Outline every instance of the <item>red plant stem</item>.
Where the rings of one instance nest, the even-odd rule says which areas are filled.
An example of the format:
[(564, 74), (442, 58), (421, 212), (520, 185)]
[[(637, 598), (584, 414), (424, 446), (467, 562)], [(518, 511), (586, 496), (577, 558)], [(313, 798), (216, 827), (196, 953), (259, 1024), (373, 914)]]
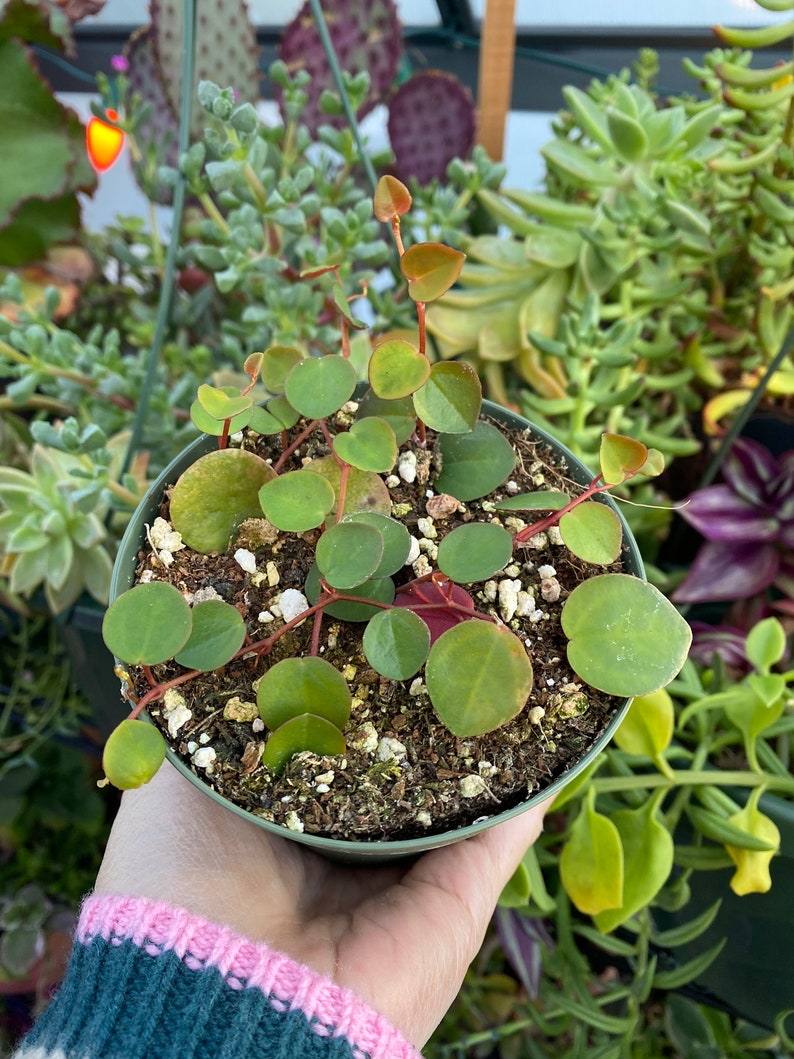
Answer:
[[(314, 656), (318, 656), (320, 652), (320, 637), (324, 610), (322, 609), (316, 612), (314, 616), (310, 649), (310, 654)], [(323, 602), (322, 596), (318, 602)]]
[(219, 449), (225, 449), (228, 445), (228, 440), (231, 420), (229, 419), (224, 420), (223, 430), (219, 440)]
[[(612, 484), (603, 483), (599, 485), (601, 478), (599, 474), (590, 484), (582, 494), (570, 501), (567, 505), (519, 531), (515, 536), (514, 543), (522, 543), (539, 533), (557, 525), (562, 517), (581, 503), (599, 493), (607, 491), (612, 488)], [(622, 481), (626, 480), (632, 475), (627, 475)]]
[(400, 224), (400, 216), (395, 216), (392, 220), (392, 229), (393, 235), (400, 257), (402, 257), (404, 253), (404, 247), (401, 235)]
[(419, 351), (422, 356), (426, 356), (426, 302), (416, 302), (416, 307), (419, 338)]
[(273, 466), (274, 473), (278, 473), (283, 466), (290, 457), (311, 434), (321, 422), (321, 420), (316, 419), (311, 421), (308, 425), (288, 447), (284, 450), (279, 458)]
[(340, 522), (344, 514), (344, 507), (351, 466), (342, 460), (340, 468), (340, 481), (336, 515), (336, 522)]

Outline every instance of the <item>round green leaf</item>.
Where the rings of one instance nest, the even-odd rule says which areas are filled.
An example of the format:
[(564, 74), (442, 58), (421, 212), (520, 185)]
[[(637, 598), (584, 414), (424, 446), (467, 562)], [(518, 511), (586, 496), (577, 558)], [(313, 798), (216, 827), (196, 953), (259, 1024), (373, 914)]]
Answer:
[(409, 396), (426, 383), (430, 374), (430, 364), (427, 358), (412, 344), (399, 338), (382, 342), (373, 350), (369, 364), (369, 380), (375, 394), (384, 400), (394, 400)]
[(595, 501), (585, 501), (575, 507), (560, 518), (559, 525), (560, 533), (567, 547), (583, 561), (600, 565), (607, 565), (615, 561), (619, 555), (622, 537), (621, 523), (616, 512), (606, 505)]
[(566, 601), (562, 611), (562, 628), (569, 641), (567, 651), (569, 661), (576, 673), (592, 686), (609, 694), (628, 697), (648, 694), (667, 684), (678, 673), (686, 658), (691, 640), (691, 629), (672, 604), (653, 586), (633, 576), (624, 574), (603, 574), (589, 579), (577, 586)]
[(511, 534), (499, 524), (474, 522), (456, 527), (442, 539), (438, 547), (438, 568), (456, 583), (468, 583), (485, 580), (504, 567), (512, 557), (513, 541)]
[(470, 433), (455, 435), (443, 435), (437, 440), (442, 462), (442, 470), (436, 482), (436, 490), (453, 496), (462, 501), (470, 501), (487, 495), (502, 485), (514, 470), (516, 459), (513, 449), (506, 437), (495, 426), (480, 420)]
[(400, 570), (407, 560), (411, 546), (411, 535), (402, 523), (378, 512), (364, 512), (358, 511), (344, 517), (343, 522), (361, 522), (378, 530), (383, 538), (384, 546), (382, 560), (372, 576), (378, 578), (388, 577)]
[(262, 719), (271, 730), (278, 729), (288, 721), (300, 715), (308, 713), (321, 717), (341, 731), (349, 718), (352, 698), (349, 687), (341, 674), (332, 664), (317, 656), (291, 657), (283, 659), (267, 670), (259, 682), (257, 690), (257, 705)]
[(604, 482), (611, 485), (618, 484), (637, 473), (645, 465), (648, 455), (648, 449), (644, 444), (624, 435), (606, 433), (602, 435), (599, 455), (601, 471)]
[(285, 380), (285, 393), (290, 404), (304, 416), (310, 419), (320, 419), (331, 415), (340, 409), (352, 396), (357, 380), (355, 369), (347, 359), (336, 355), (328, 355), (319, 358), (311, 357), (303, 359), (292, 368)]
[(618, 830), (609, 818), (596, 812), (591, 799), (585, 799), (579, 814), (571, 827), (559, 860), (560, 877), (566, 892), (579, 911), (591, 915), (620, 907), (623, 902), (624, 871), (623, 850)]
[(548, 490), (540, 490), (507, 497), (495, 504), (496, 509), (501, 510), (524, 511), (556, 511), (566, 506), (570, 500), (569, 495), (560, 491)]
[(397, 458), (397, 442), (393, 429), (385, 420), (375, 417), (368, 417), (355, 421), (348, 431), (337, 434), (333, 440), (333, 448), (340, 459), (352, 466), (365, 471), (385, 473), (391, 470)]
[[(330, 616), (344, 621), (359, 622), (369, 621), (383, 608), (365, 603), (345, 600), (328, 605), (324, 612)], [(395, 586), (390, 577), (376, 577), (356, 586), (348, 593), (364, 600), (372, 600), (378, 603), (391, 604), (395, 596)], [(321, 592), (319, 580), (320, 575), (318, 567), (315, 562), (309, 570), (304, 588), (307, 599), (313, 605), (318, 602)]]
[(232, 387), (219, 388), (208, 384), (203, 384), (198, 387), (197, 396), (198, 402), (204, 411), (213, 419), (222, 421), (233, 418), (252, 409), (253, 401), (250, 395), (242, 396)]
[(274, 477), (261, 488), (258, 495), (261, 510), (272, 524), (280, 530), (287, 532), (303, 532), (321, 525), (333, 507), (335, 498), (333, 487), (323, 476), (298, 469)]
[(747, 636), (745, 646), (746, 656), (753, 666), (761, 672), (765, 672), (784, 657), (786, 646), (786, 634), (778, 618), (771, 617), (759, 621), (750, 631)]
[[(381, 476), (377, 472), (365, 471), (353, 467), (348, 474), (343, 515), (347, 515), (358, 511), (373, 511), (388, 515), (392, 508), (391, 495)], [(323, 477), (332, 487), (334, 494), (334, 502), (330, 513), (335, 515), (341, 480), (341, 467), (335, 456), (329, 455), (314, 460), (302, 469)]]
[(404, 607), (381, 611), (368, 624), (364, 633), (363, 644), (364, 653), (371, 666), (381, 675), (394, 680), (403, 680), (415, 675), (427, 659), (430, 646), (430, 631), (425, 622), (416, 614)]
[(530, 661), (521, 641), (507, 629), (481, 619), (472, 619), (460, 623), (442, 634), (434, 643), (430, 651), (425, 673), (426, 684), (431, 701), (439, 717), (454, 735), (462, 738), (486, 733), (506, 723), (523, 709), (532, 687), (533, 675)]
[(187, 643), (175, 657), (175, 661), (186, 668), (204, 671), (211, 671), (225, 665), (242, 646), (246, 631), (245, 622), (237, 609), (221, 600), (207, 600), (194, 605), (192, 609), (192, 629)]
[(372, 577), (380, 564), (384, 549), (384, 539), (375, 527), (358, 522), (340, 522), (328, 528), (321, 536), (316, 547), (316, 560), (321, 574), (330, 585), (341, 591), (348, 591)]
[(259, 434), (268, 435), (277, 434), (289, 429), (298, 421), (300, 415), (289, 403), (286, 398), (280, 396), (271, 399), (265, 406), (256, 406), (253, 410), (248, 426)]
[(660, 796), (649, 798), (639, 809), (613, 811), (611, 818), (619, 833), (624, 855), (624, 877), (623, 900), (621, 907), (600, 912), (595, 917), (596, 926), (607, 934), (650, 903), (667, 880), (673, 865), (674, 843), (669, 831), (657, 818), (656, 812)]
[(152, 724), (136, 719), (124, 719), (113, 731), (106, 742), (103, 754), (103, 766), (107, 779), (117, 788), (123, 790), (136, 788), (149, 781), (157, 772), (165, 757), (166, 747), (162, 734)]
[(410, 193), (405, 185), (394, 176), (388, 174), (381, 177), (378, 182), (373, 199), (373, 213), (380, 222), (389, 223), (408, 212), (412, 201)]
[(460, 275), (465, 259), (465, 254), (441, 243), (428, 242), (415, 244), (403, 253), (400, 262), (401, 271), (408, 282), (408, 288), (411, 299), (416, 302), (429, 302), (438, 299), (452, 287)]
[(271, 394), (280, 394), (284, 392), (286, 378), (289, 373), (305, 356), (295, 347), (277, 345), (270, 347), (264, 352), (261, 370), (262, 383)]
[(106, 611), (102, 626), (103, 639), (110, 652), (129, 665), (156, 665), (175, 657), (188, 640), (192, 625), (191, 609), (179, 590), (167, 582), (154, 581), (135, 586), (118, 597)]
[(303, 714), (288, 721), (274, 732), (268, 741), (261, 761), (278, 775), (295, 754), (306, 751), (322, 756), (332, 756), (345, 754), (346, 746), (343, 735), (333, 724), (321, 717), (308, 714)]
[(240, 523), (248, 518), (262, 517), (258, 496), (261, 486), (275, 476), (273, 470), (263, 459), (248, 450), (229, 448), (210, 452), (200, 458), (180, 476), (172, 492), (170, 507), (171, 521), (189, 547), (205, 554), (224, 551)]
[[(191, 419), (195, 426), (201, 431), (212, 436), (221, 436), (224, 430), (225, 422), (225, 417), (213, 415), (201, 400), (201, 392), (205, 387), (199, 387), (199, 398), (191, 406)], [(250, 397), (242, 399), (241, 410), (230, 417), (229, 433), (234, 433), (242, 429), (250, 422), (254, 410)], [(231, 401), (240, 392), (233, 387), (224, 387), (217, 391)], [(212, 386), (209, 390), (216, 390)]]
[(433, 364), (427, 383), (414, 393), (414, 405), (418, 416), (427, 426), (444, 434), (460, 434), (470, 432), (477, 422), (482, 402), (482, 392), (479, 378), (473, 368), (463, 362), (449, 361)]
[(416, 415), (412, 401), (409, 397), (388, 401), (381, 399), (370, 389), (364, 395), (359, 403), (357, 418), (363, 418), (371, 416), (377, 416), (388, 422), (394, 431), (398, 445), (402, 444), (410, 438), (416, 429)]

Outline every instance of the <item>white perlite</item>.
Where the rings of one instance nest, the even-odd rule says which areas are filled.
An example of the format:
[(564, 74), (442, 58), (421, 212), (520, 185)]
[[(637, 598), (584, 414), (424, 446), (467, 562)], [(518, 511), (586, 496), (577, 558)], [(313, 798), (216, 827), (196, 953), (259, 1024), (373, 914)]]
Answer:
[(196, 767), (210, 770), (213, 766), (217, 756), (215, 751), (212, 747), (206, 746), (201, 746), (192, 755), (191, 760)]
[(286, 814), (285, 821), (284, 821), (286, 828), (297, 833), (304, 833), (304, 824), (298, 815), (296, 811), (292, 810)]
[(175, 738), (180, 728), (192, 718), (192, 713), (187, 706), (185, 698), (176, 689), (172, 688), (166, 691), (163, 698), (162, 716), (166, 721), (170, 737)]
[(174, 529), (168, 521), (158, 516), (154, 521), (149, 532), (150, 541), (156, 550), (165, 550), (171, 553), (183, 549), (185, 546), (180, 533)]
[(487, 786), (483, 778), (478, 775), (471, 774), (464, 777), (459, 781), (459, 785), (461, 794), (464, 798), (473, 798), (478, 796), (487, 792)]
[(246, 572), (251, 574), (255, 573), (257, 568), (256, 563), (256, 559), (253, 553), (247, 549), (239, 548), (234, 552), (234, 559), (241, 568)]
[(521, 584), (520, 580), (505, 579), (499, 582), (498, 589), (499, 610), (503, 621), (508, 622), (514, 617), (518, 608), (518, 596), (521, 589)]
[(417, 472), (416, 467), (417, 461), (416, 454), (410, 450), (400, 455), (397, 466), (397, 472), (400, 478), (409, 485), (416, 480)]
[(212, 600), (222, 600), (223, 598), (213, 586), (206, 586), (199, 589), (193, 594), (192, 605)]
[(384, 762), (393, 759), (400, 761), (406, 758), (407, 754), (407, 749), (403, 743), (396, 739), (388, 737), (384, 737), (380, 739), (377, 748), (377, 757), (379, 761)]
[(280, 595), (278, 603), (283, 618), (286, 623), (296, 618), (305, 611), (308, 610), (310, 605), (305, 595), (297, 589), (287, 589)]
[(556, 576), (556, 569), (548, 563), (538, 567), (538, 574), (542, 579), (551, 578)]

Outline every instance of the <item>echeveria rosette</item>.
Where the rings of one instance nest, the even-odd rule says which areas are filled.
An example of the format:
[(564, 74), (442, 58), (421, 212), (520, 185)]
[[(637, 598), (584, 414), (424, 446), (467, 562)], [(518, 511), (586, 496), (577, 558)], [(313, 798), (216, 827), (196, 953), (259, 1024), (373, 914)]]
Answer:
[(706, 538), (687, 576), (675, 592), (675, 602), (686, 603), (747, 599), (775, 586), (786, 595), (794, 594), (794, 450), (775, 458), (765, 447), (751, 440), (740, 438), (735, 443), (722, 468), (723, 482), (694, 492), (680, 514)]

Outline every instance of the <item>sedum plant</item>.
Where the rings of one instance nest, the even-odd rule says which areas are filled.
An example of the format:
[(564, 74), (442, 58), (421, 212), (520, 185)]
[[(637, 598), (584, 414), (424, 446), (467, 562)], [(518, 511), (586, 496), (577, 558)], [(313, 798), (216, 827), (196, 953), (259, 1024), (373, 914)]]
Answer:
[[(500, 489), (516, 470), (516, 452), (502, 432), (481, 417), (481, 387), (475, 372), (464, 363), (430, 363), (426, 350), (425, 308), (456, 283), (464, 255), (440, 243), (402, 244), (401, 221), (412, 203), (407, 188), (394, 178), (384, 177), (374, 195), (375, 216), (392, 227), (403, 276), (417, 313), (418, 343), (390, 335), (374, 346), (367, 368), (369, 388), (352, 408), (358, 375), (352, 361), (350, 332), (362, 327), (332, 265), (327, 266), (341, 330), (340, 354), (309, 358), (293, 346), (274, 346), (246, 358), (244, 388), (201, 386), (192, 411), (194, 422), (219, 443), (181, 474), (170, 494), (170, 516), (177, 542), (205, 554), (235, 549), (238, 533), (254, 519), (274, 556), (288, 543), (314, 555), (303, 589), (307, 604), (267, 636), (254, 641), (238, 609), (218, 599), (189, 605), (176, 587), (157, 579), (137, 585), (112, 602), (102, 628), (107, 645), (124, 664), (138, 666), (145, 690), (134, 698), (133, 712), (108, 740), (104, 761), (108, 779), (122, 787), (139, 785), (157, 769), (165, 751), (161, 735), (136, 717), (171, 691), (240, 657), (251, 655), (264, 662), (257, 692), (258, 713), (271, 733), (261, 760), (277, 773), (299, 751), (341, 755), (353, 696), (344, 676), (320, 651), (322, 622), (328, 617), (358, 624), (367, 663), (384, 680), (405, 681), (422, 673), (432, 707), (449, 730), (460, 738), (493, 731), (524, 709), (534, 678), (525, 644), (501, 621), (477, 608), (471, 587), (491, 579), (527, 541), (556, 525), (569, 550), (586, 562), (609, 566), (621, 553), (621, 528), (617, 513), (594, 498), (636, 475), (655, 476), (664, 466), (659, 453), (623, 435), (603, 436), (599, 474), (576, 496), (544, 490), (502, 496), (486, 519), (462, 520), (439, 539), (433, 567), (409, 580), (394, 577), (410, 561), (411, 537), (393, 505), (386, 482), (405, 450), (440, 467), (432, 482), (435, 502), (449, 514)], [(689, 644), (689, 628), (657, 589), (637, 577), (611, 572), (584, 580), (566, 599), (562, 619), (571, 667), (581, 678), (605, 693), (624, 696), (658, 690), (679, 669)], [(309, 651), (297, 657), (283, 656), (282, 639), (309, 619), (314, 624)], [(277, 440), (271, 459), (229, 441), (241, 429)], [(153, 668), (172, 659), (179, 673), (159, 679)], [(302, 445), (311, 440), (320, 447), (310, 460), (296, 461)], [(257, 405), (253, 391), (260, 377), (271, 397)], [(529, 517), (514, 534), (504, 524), (518, 515)]]
[[(476, 364), (499, 400), (506, 396), (504, 369), (511, 366), (521, 379), (521, 408), (585, 458), (594, 456), (603, 427), (640, 435), (670, 458), (695, 452), (701, 443), (697, 415), (704, 411), (708, 429), (744, 402), (778, 353), (792, 321), (789, 294), (794, 251), (786, 232), (790, 224), (791, 82), (788, 67), (752, 65), (754, 50), (791, 39), (791, 21), (763, 30), (738, 31), (720, 27), (716, 32), (725, 46), (708, 53), (700, 64), (686, 63), (699, 95), (665, 96), (652, 87), (656, 57), (644, 51), (633, 84), (628, 70), (582, 89), (567, 87), (552, 139), (542, 150), (548, 169), (541, 191), (480, 189), (476, 199), (507, 234), (479, 236), (465, 242), (468, 260), (459, 285), (432, 308), (427, 323), (444, 357), (464, 356)], [(773, 396), (790, 393), (791, 363), (784, 357), (768, 385)], [(760, 0), (763, 7), (785, 11), (791, 4)]]

